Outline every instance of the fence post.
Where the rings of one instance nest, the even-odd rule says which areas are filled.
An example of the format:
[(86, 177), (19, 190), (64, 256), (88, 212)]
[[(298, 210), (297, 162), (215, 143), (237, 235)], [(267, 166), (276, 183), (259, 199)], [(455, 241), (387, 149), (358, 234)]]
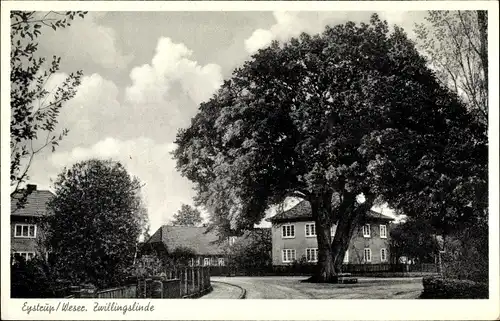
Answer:
[(184, 282), (185, 294), (188, 295), (188, 272), (187, 268), (184, 268), (185, 281)]
[(192, 283), (192, 289), (193, 293), (196, 293), (196, 287), (195, 276), (195, 272), (194, 267), (189, 268), (191, 269)]
[(152, 290), (153, 280), (149, 278), (145, 280), (146, 286), (146, 298), (152, 298)]
[(87, 284), (83, 286), (80, 292), (80, 297), (83, 298), (94, 298), (96, 295), (97, 290), (95, 286), (91, 284)]
[(70, 286), (70, 291), (71, 295), (75, 298), (80, 298), (81, 292), (81, 287), (79, 286)]
[(202, 289), (201, 284), (200, 273), (200, 269), (198, 266), (196, 270), (197, 272), (197, 283), (198, 291), (201, 291)]

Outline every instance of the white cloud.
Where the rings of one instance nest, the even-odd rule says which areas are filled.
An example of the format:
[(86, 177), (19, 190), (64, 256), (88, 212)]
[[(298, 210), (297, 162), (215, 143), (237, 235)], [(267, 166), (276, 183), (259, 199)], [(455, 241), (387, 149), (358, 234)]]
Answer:
[[(252, 54), (269, 45), (273, 40), (286, 41), (293, 37), (297, 37), (303, 32), (311, 34), (316, 34), (322, 32), (327, 25), (333, 25), (343, 23), (347, 21), (362, 22), (360, 21), (368, 22), (372, 12), (363, 11), (333, 12), (322, 11), (324, 12), (273, 12), (275, 23), (268, 29), (258, 29), (254, 31), (250, 37), (244, 40), (245, 47), (248, 53)], [(411, 30), (413, 26), (414, 21), (421, 18), (421, 14), (412, 12), (378, 12), (379, 16), (383, 19), (387, 20), (389, 24), (397, 24), (403, 27), (412, 36), (413, 34)]]
[(180, 94), (184, 94), (196, 104), (208, 99), (222, 83), (222, 76), (220, 66), (215, 64), (209, 64), (202, 66), (195, 61), (189, 59), (193, 52), (183, 44), (176, 44), (169, 38), (163, 37), (159, 39), (154, 57), (152, 59), (151, 64), (147, 64), (133, 68), (130, 74), (132, 85), (126, 88), (125, 98), (129, 102), (135, 104), (144, 104), (161, 103), (170, 99)]
[(252, 36), (245, 40), (245, 46), (246, 50), (250, 53), (254, 53), (258, 51), (260, 49), (266, 47), (271, 44), (272, 40), (274, 40), (275, 36), (273, 34), (270, 30), (258, 29), (252, 33)]
[(78, 147), (66, 152), (55, 152), (50, 158), (51, 165), (59, 172), (63, 167), (71, 165), (81, 161), (93, 158), (104, 159), (111, 159), (120, 161), (131, 175), (138, 177), (144, 185), (142, 192), (148, 209), (152, 233), (161, 225), (168, 222), (180, 207), (182, 203), (191, 204), (194, 193), (192, 185), (175, 170), (175, 163), (170, 153), (176, 146), (171, 143), (159, 143), (149, 138), (141, 137), (129, 140), (123, 140), (109, 137), (88, 147)]
[(89, 12), (84, 19), (76, 18), (69, 27), (54, 32), (49, 28), (41, 35), (40, 45), (66, 60), (82, 62), (91, 61), (106, 68), (116, 68), (121, 69), (126, 67), (134, 56), (126, 55), (118, 48), (116, 32), (111, 28), (99, 24), (98, 19), (105, 15), (105, 13), (93, 12)]
[[(100, 74), (91, 74), (82, 78), (81, 84), (78, 88), (75, 97), (63, 105), (59, 119), (60, 128), (67, 128), (71, 130), (67, 139), (77, 144), (84, 142), (89, 143), (98, 139), (100, 133), (104, 130), (113, 127), (112, 121), (116, 119), (118, 121), (124, 112), (123, 107), (118, 100), (119, 90), (117, 86), (111, 81), (104, 79)], [(54, 78), (54, 86), (61, 85), (59, 81)]]

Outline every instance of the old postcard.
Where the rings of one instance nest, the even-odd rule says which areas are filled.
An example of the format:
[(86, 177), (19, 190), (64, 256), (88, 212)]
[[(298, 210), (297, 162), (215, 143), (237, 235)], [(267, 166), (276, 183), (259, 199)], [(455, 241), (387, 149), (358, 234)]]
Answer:
[(145, 2), (123, 1), (32, 2), (2, 1), (2, 319), (65, 319), (354, 320), (495, 319), (500, 317), (498, 229), (498, 5), (490, 1), (312, 2)]

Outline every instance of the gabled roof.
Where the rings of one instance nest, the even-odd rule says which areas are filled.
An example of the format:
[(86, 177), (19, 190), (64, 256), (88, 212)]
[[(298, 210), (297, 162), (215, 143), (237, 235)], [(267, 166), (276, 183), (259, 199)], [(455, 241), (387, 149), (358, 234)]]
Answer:
[(17, 207), (18, 202), (18, 198), (24, 193), (24, 190), (20, 190), (11, 197), (11, 215), (18, 216), (42, 217), (48, 214), (47, 204), (51, 198), (55, 196), (53, 193), (47, 190), (34, 190), (28, 194), (26, 202), (23, 207)]
[[(286, 211), (279, 213), (272, 217), (267, 220), (273, 222), (293, 221), (297, 221), (312, 220), (312, 216), (310, 203), (307, 201), (302, 201), (290, 209)], [(371, 210), (370, 209), (367, 214), (367, 219), (380, 219), (390, 221), (395, 219), (391, 217)]]
[(189, 248), (199, 255), (222, 255), (224, 249), (219, 242), (219, 238), (215, 230), (208, 230), (207, 227), (179, 226), (172, 226), (164, 225), (156, 231), (146, 243), (152, 244), (159, 243), (163, 243), (167, 249), (168, 252), (172, 252), (177, 248)]

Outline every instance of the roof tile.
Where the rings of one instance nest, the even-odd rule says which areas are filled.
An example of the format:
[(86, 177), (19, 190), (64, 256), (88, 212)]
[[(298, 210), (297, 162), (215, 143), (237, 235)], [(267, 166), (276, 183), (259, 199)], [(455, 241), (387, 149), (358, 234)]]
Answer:
[[(309, 202), (305, 201), (302, 201), (290, 209), (286, 211), (277, 214), (270, 218), (269, 217), (269, 221), (274, 222), (283, 221), (308, 220), (312, 220), (311, 207)], [(368, 210), (368, 217), (370, 218), (388, 220), (393, 220), (393, 218), (388, 216), (381, 213), (376, 212), (372, 210)]]
[(27, 201), (24, 207), (18, 209), (16, 205), (18, 201), (15, 196), (20, 194), (24, 191), (21, 190), (12, 197), (11, 198), (11, 215), (24, 216), (38, 216), (36, 217), (44, 216), (48, 214), (47, 204), (51, 198), (55, 196), (53, 193), (47, 190), (35, 190), (30, 193), (27, 197)]

